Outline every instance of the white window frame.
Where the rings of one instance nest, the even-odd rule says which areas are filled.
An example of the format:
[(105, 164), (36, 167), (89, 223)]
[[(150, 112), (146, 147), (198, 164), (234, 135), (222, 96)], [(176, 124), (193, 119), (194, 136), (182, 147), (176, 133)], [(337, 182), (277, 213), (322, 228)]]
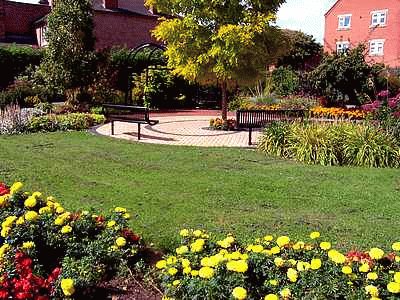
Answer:
[(384, 51), (385, 39), (374, 39), (369, 41), (369, 55), (372, 56), (382, 56), (384, 55)]
[(344, 53), (346, 50), (350, 49), (350, 42), (348, 41), (340, 41), (336, 42), (336, 53)]
[[(370, 16), (371, 14), (371, 22), (370, 27), (383, 27), (387, 25), (388, 17), (388, 9), (385, 9), (381, 10), (371, 11)], [(382, 22), (382, 18), (384, 18), (384, 22)], [(376, 20), (376, 22), (373, 21)]]
[[(338, 30), (342, 30), (349, 29), (351, 28), (352, 16), (352, 14), (341, 14), (343, 15), (338, 15)], [(349, 18), (349, 22), (348, 25), (345, 25), (345, 21), (347, 17)]]

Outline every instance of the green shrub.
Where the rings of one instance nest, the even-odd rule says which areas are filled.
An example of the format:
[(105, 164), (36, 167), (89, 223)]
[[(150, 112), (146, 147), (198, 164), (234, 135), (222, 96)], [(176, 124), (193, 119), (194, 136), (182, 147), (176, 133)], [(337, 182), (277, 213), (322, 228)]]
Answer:
[(37, 49), (30, 47), (24, 47), (13, 45), (5, 47), (4, 46), (0, 47), (0, 70), (2, 70), (0, 73), (0, 90), (5, 88), (14, 81), (16, 77), (25, 71), (27, 67), (31, 65), (35, 66), (39, 65), (41, 60), (43, 56), (43, 50)]
[(280, 67), (273, 71), (272, 75), (274, 90), (275, 93), (281, 96), (287, 96), (295, 94), (298, 91), (299, 87), (299, 78), (297, 74), (289, 67)]
[(71, 114), (57, 115), (51, 114), (44, 116), (37, 117), (33, 117), (30, 121), (27, 126), (27, 132), (52, 132), (57, 131), (80, 130), (84, 130), (89, 128), (93, 126), (101, 124), (105, 122), (105, 117), (102, 115), (79, 113), (69, 113)]
[(276, 155), (284, 158), (293, 159), (310, 164), (333, 165), (347, 165), (373, 167), (400, 167), (400, 149), (395, 139), (391, 134), (379, 127), (373, 125), (365, 124), (344, 123), (334, 124), (302, 123), (291, 123), (283, 124), (279, 123), (268, 126), (261, 137), (258, 146), (259, 150), (272, 155)]
[(364, 300), (377, 298), (382, 299), (399, 299), (400, 287), (400, 242), (393, 243), (391, 254), (379, 248), (372, 248), (368, 251), (360, 251), (356, 250), (345, 253), (338, 251), (332, 243), (324, 239), (319, 232), (313, 232), (304, 240), (293, 240), (287, 236), (277, 236), (268, 235), (256, 239), (250, 244), (244, 244), (237, 241), (232, 234), (221, 239), (201, 230), (189, 230), (185, 229), (181, 231), (181, 243), (174, 252), (166, 256), (156, 264), (157, 271), (166, 299), (226, 299), (249, 300), (330, 299)]

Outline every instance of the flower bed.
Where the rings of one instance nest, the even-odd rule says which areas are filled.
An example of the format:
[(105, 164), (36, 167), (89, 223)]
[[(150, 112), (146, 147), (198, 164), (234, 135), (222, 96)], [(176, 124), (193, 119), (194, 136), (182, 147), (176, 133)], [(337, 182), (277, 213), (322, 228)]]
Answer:
[(104, 216), (85, 211), (67, 212), (54, 197), (46, 197), (40, 192), (31, 193), (22, 191), (22, 183), (16, 182), (10, 188), (0, 182), (0, 222), (1, 226), (0, 249), (0, 299), (41, 299), (68, 298), (83, 295), (101, 281), (113, 276), (123, 267), (138, 261), (140, 255), (143, 248), (140, 237), (133, 232), (127, 225), (129, 215), (124, 208), (118, 207), (110, 214)]
[(263, 299), (267, 300), (292, 299), (400, 299), (400, 242), (394, 243), (392, 247), (393, 252), (387, 253), (378, 248), (373, 248), (368, 251), (352, 251), (344, 254), (333, 248), (332, 244), (321, 237), (319, 232), (313, 232), (305, 241), (293, 241), (287, 236), (274, 237), (270, 235), (257, 239), (253, 244), (243, 245), (237, 242), (233, 236), (229, 234), (224, 240), (217, 240), (204, 231), (183, 229), (180, 233), (183, 242), (173, 254), (167, 256), (156, 264), (159, 277), (165, 292), (165, 299)]
[(236, 120), (234, 119), (229, 119), (225, 121), (221, 118), (217, 118), (215, 119), (211, 119), (210, 122), (210, 128), (214, 129), (215, 130), (221, 130), (230, 131), (235, 130), (236, 124)]
[(323, 107), (319, 106), (319, 107), (312, 108), (310, 111), (312, 117), (319, 118), (339, 119), (354, 120), (360, 120), (364, 119), (368, 116), (368, 112), (364, 110), (360, 109), (347, 109), (334, 107), (328, 108)]

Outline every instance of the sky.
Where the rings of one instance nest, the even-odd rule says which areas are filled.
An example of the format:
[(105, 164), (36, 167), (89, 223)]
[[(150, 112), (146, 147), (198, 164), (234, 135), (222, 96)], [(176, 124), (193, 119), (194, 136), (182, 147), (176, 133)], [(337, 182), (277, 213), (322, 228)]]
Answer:
[[(278, 21), (277, 23), (280, 27), (295, 30), (300, 30), (308, 34), (313, 35), (318, 42), (322, 43), (324, 30), (324, 15), (335, 2), (335, 0), (286, 0), (286, 2), (281, 8), (278, 14)], [(17, 0), (23, 2), (37, 3), (39, 0)]]

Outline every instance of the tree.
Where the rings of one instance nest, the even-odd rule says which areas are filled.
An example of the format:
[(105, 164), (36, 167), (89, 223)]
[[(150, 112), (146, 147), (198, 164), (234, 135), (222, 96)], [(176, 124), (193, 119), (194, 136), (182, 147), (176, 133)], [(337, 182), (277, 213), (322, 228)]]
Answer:
[(374, 85), (383, 67), (379, 64), (370, 65), (365, 60), (365, 53), (366, 49), (365, 45), (361, 44), (359, 46), (344, 53), (337, 53), (326, 56), (318, 67), (310, 73), (309, 79), (311, 82), (315, 93), (328, 99), (328, 105), (339, 105), (350, 104), (357, 105), (362, 104), (363, 100), (374, 95)]
[(285, 34), (287, 35), (289, 42), (290, 46), (290, 50), (287, 54), (280, 58), (278, 62), (278, 66), (291, 67), (293, 70), (302, 72), (307, 71), (316, 67), (321, 61), (323, 54), (323, 49), (322, 45), (316, 42), (313, 36), (304, 33), (299, 31), (285, 30)]
[(94, 46), (92, 0), (57, 0), (48, 18), (48, 30), (46, 34), (46, 39), (48, 42), (43, 61), (36, 74), (48, 88), (59, 94), (63, 94), (67, 89), (85, 86), (90, 82), (93, 73), (94, 61), (95, 56), (93, 52)]
[(227, 120), (228, 92), (229, 88), (254, 82), (265, 74), (265, 66), (276, 61), (286, 47), (281, 47), (283, 38), (281, 31), (273, 25), (278, 7), (286, 0), (232, 0), (228, 1), (222, 0), (209, 1), (205, 0), (147, 0), (146, 5), (154, 7), (159, 11), (175, 18), (164, 18), (154, 31), (154, 35), (158, 40), (166, 42), (167, 46), (166, 55), (168, 59), (168, 66), (173, 70), (174, 74), (182, 76), (188, 80), (203, 83), (217, 83), (221, 86), (222, 94), (222, 118)]

